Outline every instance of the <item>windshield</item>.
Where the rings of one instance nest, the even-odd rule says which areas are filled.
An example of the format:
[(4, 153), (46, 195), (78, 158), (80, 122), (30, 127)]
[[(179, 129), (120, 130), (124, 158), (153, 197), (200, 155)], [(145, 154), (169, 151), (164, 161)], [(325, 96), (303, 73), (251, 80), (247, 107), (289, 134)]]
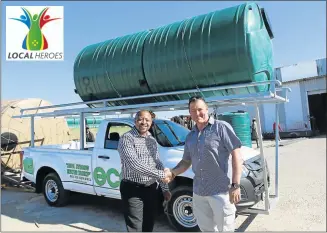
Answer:
[[(190, 130), (183, 126), (179, 124), (175, 123), (171, 121), (163, 121), (161, 122), (156, 124), (157, 126), (160, 130), (165, 136), (165, 138), (169, 140), (169, 146), (180, 146), (185, 144), (186, 137), (190, 131)], [(168, 146), (167, 144), (164, 146)]]

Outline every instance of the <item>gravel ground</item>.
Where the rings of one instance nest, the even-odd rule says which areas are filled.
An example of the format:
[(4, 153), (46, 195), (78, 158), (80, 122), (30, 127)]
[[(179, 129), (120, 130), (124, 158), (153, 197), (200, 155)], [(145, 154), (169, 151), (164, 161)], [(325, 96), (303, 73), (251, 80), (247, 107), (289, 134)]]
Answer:
[[(286, 145), (279, 147), (279, 200), (276, 205), (271, 211), (269, 215), (259, 215), (255, 217), (251, 224), (247, 224), (245, 215), (237, 217), (237, 223), (241, 230), (254, 231), (326, 231), (326, 136), (312, 139), (297, 139), (294, 141), (281, 142)], [(275, 161), (275, 147), (270, 147), (264, 149), (270, 170), (273, 176), (275, 175), (274, 163)], [(272, 192), (274, 195), (274, 188), (275, 179), (272, 179)], [(244, 222), (245, 227), (241, 228)]]
[[(279, 188), (279, 200), (269, 215), (238, 215), (237, 222), (238, 231), (326, 231), (326, 136), (320, 138), (284, 141), (285, 145), (280, 147)], [(49, 207), (41, 195), (13, 188), (2, 189), (1, 226), (1, 231), (89, 231), (93, 232), (106, 231), (126, 231), (121, 210), (120, 201), (83, 195), (77, 195), (69, 206), (61, 208)], [(270, 145), (273, 143), (265, 143), (265, 152), (272, 175), (274, 173), (274, 154), (275, 148)], [(154, 231), (174, 231), (169, 225), (165, 217), (160, 217), (157, 221)], [(274, 191), (274, 185), (271, 190)]]

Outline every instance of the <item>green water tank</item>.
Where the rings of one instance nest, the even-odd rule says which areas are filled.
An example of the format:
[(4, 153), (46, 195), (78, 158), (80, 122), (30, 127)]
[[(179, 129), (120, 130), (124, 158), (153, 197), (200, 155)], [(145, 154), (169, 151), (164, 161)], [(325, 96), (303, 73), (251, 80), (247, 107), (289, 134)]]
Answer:
[(73, 118), (66, 118), (66, 121), (69, 126), (72, 125), (76, 124), (75, 123), (75, 119)]
[[(216, 85), (247, 83), (268, 80), (273, 76), (272, 40), (273, 36), (266, 13), (255, 3), (245, 3), (240, 5), (198, 16), (151, 30), (133, 34), (106, 41), (85, 47), (77, 57), (74, 66), (75, 92), (85, 101), (164, 92), (208, 87)], [(261, 92), (268, 90), (268, 85), (262, 85), (258, 87), (246, 87), (238, 90), (228, 89), (205, 93), (205, 97), (230, 95)], [(182, 95), (175, 95), (137, 100), (121, 101), (110, 104), (117, 105), (187, 99), (196, 92)]]
[(240, 111), (236, 112), (229, 112), (223, 113), (218, 115), (218, 119), (221, 120), (228, 122), (233, 128), (234, 129), (235, 133), (241, 141), (243, 146), (246, 146), (252, 148), (251, 129), (251, 120), (249, 115), (248, 112)]
[[(75, 60), (74, 67), (74, 79), (77, 92), (83, 101), (104, 99), (128, 96), (132, 93), (139, 95), (144, 94), (149, 94), (149, 88), (145, 85), (139, 85), (143, 82), (146, 82), (143, 71), (142, 59), (143, 55), (143, 47), (145, 39), (150, 32), (149, 31), (145, 31), (126, 36), (125, 36), (88, 46), (81, 51)], [(127, 103), (126, 101), (119, 101), (111, 104), (112, 106), (119, 105), (124, 105), (130, 103), (142, 103), (142, 100), (134, 100)]]
[[(86, 118), (85, 121), (86, 119), (86, 124), (90, 126), (91, 127), (95, 127), (99, 126), (99, 125), (103, 119), (104, 118), (99, 118), (95, 117), (93, 118)], [(78, 118), (66, 118), (66, 121), (69, 127), (79, 127), (80, 123), (80, 119)]]

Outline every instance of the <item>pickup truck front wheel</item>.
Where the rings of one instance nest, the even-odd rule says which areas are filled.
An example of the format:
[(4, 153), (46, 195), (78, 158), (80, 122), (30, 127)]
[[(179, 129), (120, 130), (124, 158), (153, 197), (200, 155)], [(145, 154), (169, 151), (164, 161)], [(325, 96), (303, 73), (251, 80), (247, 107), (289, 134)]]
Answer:
[(189, 232), (200, 231), (199, 227), (197, 226), (196, 219), (193, 212), (192, 203), (193, 189), (189, 186), (179, 186), (171, 191), (172, 196), (170, 201), (168, 203), (168, 214), (167, 212), (168, 219), (171, 225), (175, 227), (178, 231), (185, 232)]
[(60, 179), (57, 174), (53, 173), (49, 173), (45, 178), (43, 182), (43, 192), (46, 202), (51, 206), (56, 206), (58, 207), (66, 205), (69, 199), (69, 191), (65, 190)]

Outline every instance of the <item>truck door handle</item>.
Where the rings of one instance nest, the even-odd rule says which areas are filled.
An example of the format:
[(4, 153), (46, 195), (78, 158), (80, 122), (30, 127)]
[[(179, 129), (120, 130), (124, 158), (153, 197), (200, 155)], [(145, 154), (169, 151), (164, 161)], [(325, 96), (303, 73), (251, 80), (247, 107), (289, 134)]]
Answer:
[(99, 158), (106, 159), (110, 159), (110, 157), (108, 156), (101, 155), (97, 157)]

